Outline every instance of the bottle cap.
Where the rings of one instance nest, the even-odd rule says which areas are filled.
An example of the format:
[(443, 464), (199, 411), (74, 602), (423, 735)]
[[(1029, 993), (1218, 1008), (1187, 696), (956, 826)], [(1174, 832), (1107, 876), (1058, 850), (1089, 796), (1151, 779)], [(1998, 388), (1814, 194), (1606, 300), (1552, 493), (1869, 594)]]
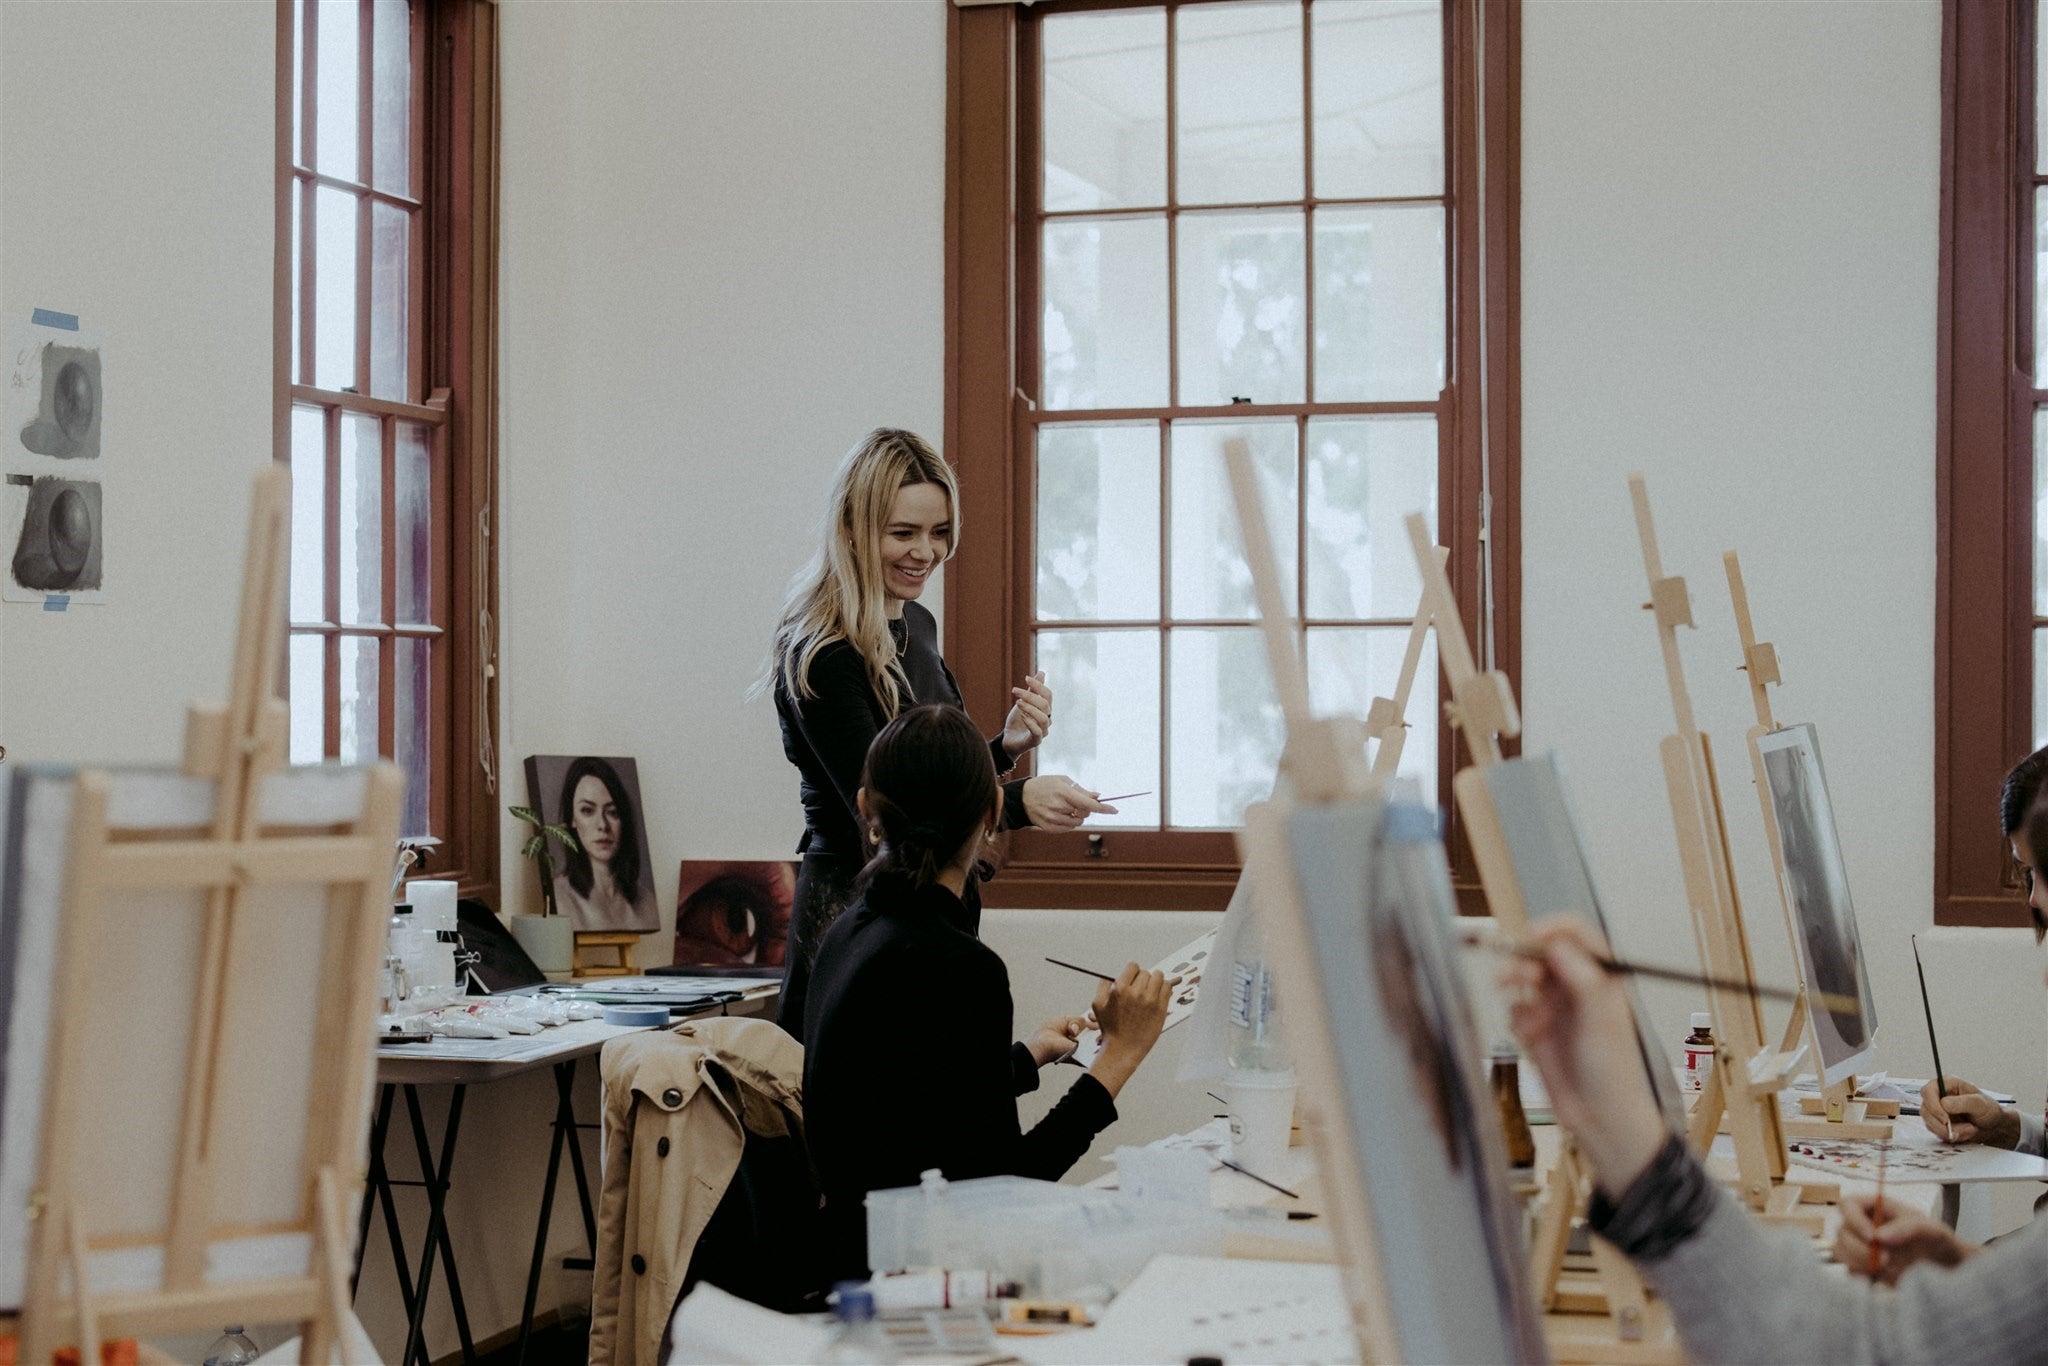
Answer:
[(408, 902), (394, 903), (393, 910), (394, 914), (410, 915), (413, 911), (412, 905)]
[(836, 1318), (843, 1322), (864, 1322), (874, 1319), (875, 1309), (873, 1295), (864, 1282), (847, 1281), (839, 1283), (835, 1289), (833, 1299)]
[(1691, 1013), (1691, 1027), (1695, 1030), (1710, 1030), (1713, 1022), (1711, 1012), (1700, 1011)]

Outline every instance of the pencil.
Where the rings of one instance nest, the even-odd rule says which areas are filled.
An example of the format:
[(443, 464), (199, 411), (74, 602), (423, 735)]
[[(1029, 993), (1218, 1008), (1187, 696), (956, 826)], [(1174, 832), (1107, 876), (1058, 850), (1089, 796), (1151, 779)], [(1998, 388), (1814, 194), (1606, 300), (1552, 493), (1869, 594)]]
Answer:
[[(1945, 1076), (1940, 1059), (1924, 975), (1924, 971), (1917, 946), (1917, 935), (1909, 937), (1912, 944), (1923, 1007), (1934, 1064), (1937, 1098), (1947, 1097)], [(1948, 1116), (1944, 1106), (1944, 1117), (1949, 1142), (1954, 1143), (1952, 1117)]]
[[(1811, 988), (1803, 989), (1778, 987), (1721, 978), (1688, 970), (1645, 964), (1597, 954), (1593, 960), (1609, 974), (1634, 976), (1722, 990), (1736, 991), (1761, 999), (1796, 1001), (1805, 995), (1812, 1007), (1834, 1011), (1861, 1011), (1861, 1002), (1855, 997)], [(1539, 961), (1545, 961), (1547, 951), (1537, 946), (1497, 936), (1473, 935), (1464, 941), (1504, 955)]]
[(1113, 983), (1118, 980), (1116, 977), (1048, 956), (1044, 961)]

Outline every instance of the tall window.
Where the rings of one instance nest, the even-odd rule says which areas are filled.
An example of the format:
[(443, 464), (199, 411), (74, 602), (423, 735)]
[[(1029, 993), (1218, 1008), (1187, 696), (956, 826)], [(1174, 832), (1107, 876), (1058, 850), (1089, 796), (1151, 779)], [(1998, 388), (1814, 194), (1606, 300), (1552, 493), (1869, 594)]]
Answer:
[(479, 300), (476, 269), (491, 217), (488, 189), (478, 194), (479, 168), (488, 166), (490, 29), (489, 6), (461, 0), (280, 0), (280, 264), (290, 275), (279, 291), (279, 453), (291, 463), (293, 495), (288, 678), (292, 762), (395, 760), (407, 776), (403, 832), (443, 842), (429, 868), (481, 890), (495, 882), (495, 763), (490, 746), (489, 423), (478, 419), (489, 380), (489, 349), (476, 324), (488, 314), (488, 284)]
[[(1420, 586), (1401, 518), (1421, 510), (1454, 548), (1454, 577), (1488, 662), (1513, 667), (1512, 596), (1511, 337), (1485, 335), (1512, 306), (1512, 6), (1456, 0), (1189, 0), (1161, 5), (1050, 4), (956, 15), (953, 50), (954, 348), (948, 445), (963, 477), (965, 544), (949, 589), (949, 646), (976, 707), (996, 713), (1014, 676), (1042, 667), (1056, 692), (1056, 724), (1035, 762), (1109, 792), (1144, 791), (1080, 835), (1020, 834), (995, 894), (1014, 904), (1221, 904), (1235, 859), (1228, 831), (1270, 789), (1285, 734), (1260, 643), (1220, 445), (1242, 435), (1252, 451), (1318, 711), (1359, 715), (1394, 688)], [(1416, 677), (1402, 767), (1436, 796), (1444, 771), (1433, 650)], [(1007, 375), (988, 364), (988, 347), (1008, 353)]]

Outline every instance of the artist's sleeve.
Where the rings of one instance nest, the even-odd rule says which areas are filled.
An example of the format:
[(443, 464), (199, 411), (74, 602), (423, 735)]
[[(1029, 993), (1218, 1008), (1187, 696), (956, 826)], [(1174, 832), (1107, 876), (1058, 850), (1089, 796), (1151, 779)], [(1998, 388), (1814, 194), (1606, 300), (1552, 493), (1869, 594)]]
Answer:
[(1829, 1272), (1817, 1261), (1810, 1239), (1765, 1227), (1710, 1180), (1675, 1138), (1618, 1202), (1597, 1198), (1590, 1217), (1595, 1229), (1635, 1260), (1669, 1306), (1687, 1356), (1702, 1361), (1823, 1363), (2012, 1360), (2037, 1356), (2048, 1311), (2039, 1289), (2048, 1278), (2048, 1224), (2038, 1222), (1955, 1270), (1915, 1267), (1894, 1290)]
[(946, 1028), (936, 1031), (933, 1075), (946, 1078), (952, 1133), (947, 1145), (956, 1156), (944, 1165), (949, 1177), (1009, 1174), (1056, 1181), (1086, 1153), (1096, 1134), (1116, 1120), (1116, 1108), (1108, 1092), (1094, 1077), (1082, 1075), (1030, 1132), (1021, 1132), (1016, 1106), (1016, 1054), (1025, 1051), (1013, 1039), (1013, 1008), (1006, 972), (995, 954), (983, 951), (947, 975), (947, 1012), (934, 1016), (949, 1021)]
[(2021, 1135), (2015, 1150), (2021, 1153), (2039, 1157), (2048, 1157), (2048, 1127), (2042, 1116), (2019, 1111)]
[(838, 644), (826, 647), (813, 659), (809, 675), (813, 696), (794, 698), (796, 723), (808, 745), (817, 756), (849, 812), (857, 811), (856, 798), (868, 750), (878, 732), (871, 686), (859, 654), (849, 646)]

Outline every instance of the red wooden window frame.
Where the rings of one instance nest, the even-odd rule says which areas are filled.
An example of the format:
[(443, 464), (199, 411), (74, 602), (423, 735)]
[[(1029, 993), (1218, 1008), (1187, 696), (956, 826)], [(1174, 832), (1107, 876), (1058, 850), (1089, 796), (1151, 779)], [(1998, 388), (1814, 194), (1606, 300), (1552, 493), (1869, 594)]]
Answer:
[[(1037, 390), (1036, 25), (1043, 14), (1125, 6), (1112, 0), (1054, 0), (1025, 9), (1008, 4), (954, 9), (949, 16), (946, 449), (959, 471), (964, 537), (948, 573), (946, 646), (971, 712), (991, 721), (1006, 711), (1009, 685), (1029, 669), (1034, 578), (1029, 406)], [(1452, 582), (1474, 640), (1485, 639), (1480, 586), (1485, 570), (1492, 603), (1493, 662), (1519, 688), (1520, 642), (1518, 334), (1519, 0), (1445, 0), (1449, 381), (1435, 410), (1439, 425), (1439, 537), (1450, 547)], [(1230, 831), (1114, 829), (1097, 833), (1022, 831), (1013, 836), (1003, 874), (984, 889), (987, 903), (998, 906), (1214, 909), (1226, 904), (1240, 865)], [(1449, 818), (1454, 877), (1463, 907), (1482, 908), (1477, 880), (1449, 799), (1449, 777), (1468, 757), (1439, 716), (1439, 793)], [(1171, 410), (1171, 416), (1254, 417), (1266, 409), (1240, 407)]]
[(1997, 800), (2004, 772), (2033, 746), (2033, 409), (2048, 396), (2037, 391), (2033, 369), (2034, 91), (2035, 6), (2029, 0), (1945, 0), (1942, 47), (1944, 108), (1937, 350), (1937, 577), (1935, 711), (1935, 922), (1950, 925), (2027, 924), (2008, 849), (1998, 827)]
[[(275, 276), (274, 453), (289, 463), (293, 408), (319, 410), (326, 430), (326, 600), (322, 621), (295, 623), (290, 634), (324, 640), (324, 753), (339, 752), (339, 645), (344, 634), (380, 639), (379, 754), (393, 755), (395, 716), (394, 642), (403, 637), (431, 640), (428, 721), (430, 787), (426, 832), (442, 840), (426, 871), (458, 880), (465, 894), (495, 900), (498, 877), (495, 730), (495, 417), (495, 8), (485, 0), (410, 0), (413, 95), (412, 186), (400, 193), (312, 173), (318, 0), (278, 0), (277, 197)], [(373, 200), (413, 208), (417, 219), (408, 253), (411, 343), (405, 395), (396, 399), (312, 386), (313, 327), (296, 338), (293, 311), (293, 202), (317, 182), (359, 195), (359, 214)], [(382, 441), (383, 607), (375, 624), (343, 624), (337, 609), (338, 432), (349, 414), (374, 419)], [(400, 422), (420, 423), (429, 435), (431, 475), (429, 622), (406, 624), (395, 620), (394, 446)], [(368, 374), (370, 253), (358, 251), (356, 370)], [(364, 101), (371, 95), (373, 3), (362, 0), (359, 43)], [(312, 301), (314, 253), (301, 252), (301, 298)], [(294, 9), (305, 15), (304, 51), (294, 52)], [(298, 229), (309, 244), (315, 227), (309, 200)], [(295, 99), (304, 100), (299, 126), (303, 145), (293, 145)], [(364, 167), (372, 134), (367, 115), (360, 121)], [(306, 80), (295, 81), (294, 60), (304, 62)]]

